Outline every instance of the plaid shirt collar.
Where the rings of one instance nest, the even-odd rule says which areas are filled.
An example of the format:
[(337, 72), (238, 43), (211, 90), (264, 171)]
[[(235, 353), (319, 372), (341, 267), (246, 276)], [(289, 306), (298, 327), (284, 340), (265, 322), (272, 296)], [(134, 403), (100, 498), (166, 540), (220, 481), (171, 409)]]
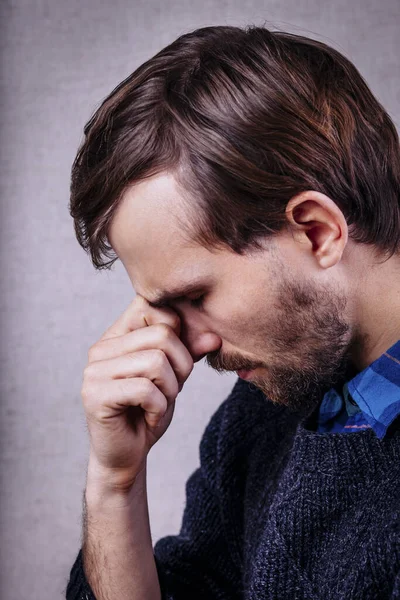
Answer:
[(359, 429), (372, 428), (380, 440), (385, 436), (389, 426), (400, 413), (400, 340), (399, 340), (370, 365), (344, 384), (341, 393), (334, 387), (325, 394), (320, 406), (318, 419), (320, 431), (331, 431), (350, 430), (355, 431)]

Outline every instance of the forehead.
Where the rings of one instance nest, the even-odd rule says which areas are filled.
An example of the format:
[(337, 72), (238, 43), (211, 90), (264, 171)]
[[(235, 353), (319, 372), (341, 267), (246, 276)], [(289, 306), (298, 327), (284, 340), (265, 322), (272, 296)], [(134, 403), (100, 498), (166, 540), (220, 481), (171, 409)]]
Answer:
[(172, 285), (180, 280), (201, 275), (209, 275), (212, 263), (216, 255), (189, 239), (183, 229), (182, 223), (188, 222), (185, 214), (182, 194), (171, 174), (161, 174), (140, 182), (129, 188), (125, 193), (111, 223), (108, 238), (111, 245), (126, 269), (136, 291), (144, 294), (148, 291), (152, 293), (166, 281)]

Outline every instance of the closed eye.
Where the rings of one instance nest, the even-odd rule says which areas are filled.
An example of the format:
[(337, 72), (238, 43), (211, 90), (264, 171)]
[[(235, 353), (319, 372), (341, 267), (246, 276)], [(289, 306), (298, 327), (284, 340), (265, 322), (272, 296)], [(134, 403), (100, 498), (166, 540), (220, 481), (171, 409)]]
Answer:
[(199, 308), (200, 308), (203, 306), (204, 298), (205, 294), (203, 294), (198, 297), (193, 299), (189, 299), (189, 301), (192, 307)]

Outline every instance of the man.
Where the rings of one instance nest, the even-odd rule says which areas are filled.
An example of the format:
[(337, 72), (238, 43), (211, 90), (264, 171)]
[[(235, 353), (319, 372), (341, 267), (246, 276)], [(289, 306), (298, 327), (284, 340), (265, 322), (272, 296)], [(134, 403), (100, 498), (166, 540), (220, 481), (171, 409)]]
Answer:
[[(95, 268), (108, 268), (119, 257), (138, 296), (91, 349), (82, 391), (91, 444), (85, 500), (84, 539), (68, 583), (67, 600), (97, 598), (182, 600), (201, 599), (400, 598), (400, 275), (400, 156), (397, 130), (354, 66), (338, 52), (315, 40), (262, 28), (207, 27), (182, 36), (135, 71), (111, 93), (89, 122), (72, 171), (71, 210), (79, 243), (90, 252)], [(200, 466), (187, 481), (187, 499), (180, 534), (160, 539), (152, 549), (146, 497), (146, 459), (149, 449), (164, 433), (172, 419), (175, 400), (195, 362), (204, 357), (215, 370), (237, 371), (240, 379), (212, 417), (200, 443)], [(112, 250), (116, 255), (109, 263), (100, 260)]]

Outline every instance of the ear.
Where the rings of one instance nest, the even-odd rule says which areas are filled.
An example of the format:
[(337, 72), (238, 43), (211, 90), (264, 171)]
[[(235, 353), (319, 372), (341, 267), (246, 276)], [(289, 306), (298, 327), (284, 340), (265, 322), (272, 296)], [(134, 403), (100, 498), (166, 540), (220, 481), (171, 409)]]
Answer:
[(340, 261), (348, 240), (348, 227), (344, 215), (337, 205), (325, 194), (315, 191), (304, 191), (291, 198), (286, 208), (285, 212), (293, 238), (300, 243), (308, 245), (315, 258), (322, 268), (328, 268)]

